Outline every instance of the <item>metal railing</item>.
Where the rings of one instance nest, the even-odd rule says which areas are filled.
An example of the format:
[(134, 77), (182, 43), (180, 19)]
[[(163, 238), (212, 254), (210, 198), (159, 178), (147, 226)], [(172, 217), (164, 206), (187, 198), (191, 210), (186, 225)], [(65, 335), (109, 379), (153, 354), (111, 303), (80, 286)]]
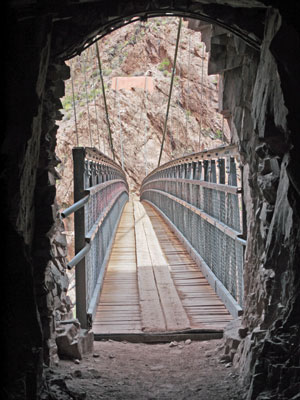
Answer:
[(151, 172), (143, 181), (141, 189), (141, 199), (149, 202), (158, 210), (186, 246), (215, 291), (221, 298), (233, 317), (242, 314), (243, 298), (243, 267), (244, 249), (246, 244), (245, 235), (245, 221), (242, 196), (241, 168), (239, 164), (239, 156), (236, 146), (227, 146), (186, 156), (169, 162)]
[(74, 179), (74, 204), (61, 213), (62, 219), (75, 212), (75, 256), (68, 264), (69, 269), (76, 267), (75, 273), (76, 289), (76, 315), (83, 328), (90, 328), (96, 311), (106, 266), (120, 217), (123, 209), (128, 199), (128, 187), (125, 174), (120, 166), (94, 148), (77, 147), (73, 149)]

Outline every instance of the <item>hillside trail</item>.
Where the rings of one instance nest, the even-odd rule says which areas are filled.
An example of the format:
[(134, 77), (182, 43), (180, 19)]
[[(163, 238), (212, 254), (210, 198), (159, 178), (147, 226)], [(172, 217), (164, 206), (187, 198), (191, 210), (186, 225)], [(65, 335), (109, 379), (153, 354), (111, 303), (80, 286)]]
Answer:
[[(94, 342), (94, 350), (92, 354), (85, 355), (82, 360), (72, 361), (62, 360), (56, 370), (56, 376), (54, 383), (63, 382), (71, 399), (78, 399), (94, 400), (98, 399), (113, 400), (200, 400), (243, 400), (242, 390), (238, 383), (238, 375), (231, 365), (224, 360), (223, 340), (175, 342), (160, 344), (149, 344), (122, 342), (107, 340)], [(59, 373), (60, 379), (56, 379)], [(57, 397), (63, 399), (68, 397)]]

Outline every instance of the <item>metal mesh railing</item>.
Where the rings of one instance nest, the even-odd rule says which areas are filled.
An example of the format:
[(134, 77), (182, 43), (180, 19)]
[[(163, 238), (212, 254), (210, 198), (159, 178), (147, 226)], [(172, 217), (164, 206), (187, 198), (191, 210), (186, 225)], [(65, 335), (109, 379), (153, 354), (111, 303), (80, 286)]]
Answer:
[(124, 170), (113, 161), (93, 148), (73, 148), (74, 174), (74, 204), (62, 213), (63, 218), (75, 212), (75, 256), (69, 263), (67, 267), (71, 268), (76, 265), (76, 316), (84, 328), (90, 328), (96, 309), (106, 266), (117, 226), (124, 206), (128, 199), (128, 187)]
[(118, 198), (118, 199), (108, 211), (92, 241), (90, 250), (87, 254), (86, 261), (87, 268), (86, 273), (87, 278), (86, 283), (86, 298), (88, 306), (88, 315), (93, 315), (93, 296), (98, 283), (98, 289), (100, 289), (100, 285), (99, 278), (103, 277), (106, 260), (111, 241), (114, 236), (114, 230), (121, 214), (124, 206), (128, 199), (128, 193), (123, 191)]
[(146, 200), (158, 208), (177, 229), (197, 254), (202, 263), (216, 278), (219, 286), (225, 288), (224, 293), (228, 291), (236, 304), (241, 308), (243, 304), (243, 259), (245, 242), (243, 223), (243, 207), (241, 189), (241, 173), (237, 165), (239, 157), (236, 147), (230, 146), (199, 153), (172, 161), (158, 168), (148, 175), (143, 182), (141, 190), (141, 200)]

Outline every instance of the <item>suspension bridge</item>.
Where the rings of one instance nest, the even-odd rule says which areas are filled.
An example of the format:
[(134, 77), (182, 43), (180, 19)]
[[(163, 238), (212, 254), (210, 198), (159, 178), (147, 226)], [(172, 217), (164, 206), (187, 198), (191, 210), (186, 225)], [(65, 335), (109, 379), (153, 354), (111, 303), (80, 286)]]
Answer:
[[(130, 194), (124, 170), (124, 154), (121, 140), (121, 166), (116, 163), (105, 92), (99, 49), (95, 43), (104, 101), (111, 158), (93, 147), (90, 125), (89, 130), (91, 147), (78, 147), (73, 148), (74, 186), (74, 204), (60, 215), (64, 218), (75, 212), (75, 257), (68, 263), (68, 268), (75, 268), (76, 294), (76, 315), (83, 328), (92, 328), (96, 339), (110, 338), (152, 342), (182, 338), (218, 338), (222, 336), (224, 327), (230, 320), (242, 314), (243, 308), (243, 261), (246, 242), (242, 190), (242, 172), (237, 148), (233, 146), (224, 146), (211, 150), (190, 154), (160, 165), (165, 140), (176, 65), (181, 26), (181, 18), (179, 23), (165, 120), (157, 168), (147, 175), (146, 138), (146, 126), (144, 150), (146, 176), (141, 186), (139, 198)], [(147, 92), (153, 85), (151, 78), (146, 76), (133, 79), (114, 78), (112, 85), (115, 91), (122, 87), (138, 85)], [(76, 133), (76, 111), (73, 89), (73, 101)], [(89, 102), (86, 88), (87, 108), (89, 116)], [(88, 81), (85, 75), (85, 89)], [(122, 129), (120, 120), (120, 137)]]
[(137, 341), (156, 341), (182, 337), (218, 338), (222, 336), (224, 326), (233, 318), (241, 315), (243, 304), (243, 255), (246, 242), (244, 235), (241, 178), (237, 148), (233, 146), (225, 146), (213, 150), (200, 152), (174, 160), (155, 169), (143, 181), (139, 198), (130, 195), (123, 169), (115, 162), (94, 148), (73, 148), (74, 174), (74, 204), (62, 213), (63, 218), (75, 212), (75, 257), (68, 263), (68, 268), (76, 268), (76, 316), (84, 328), (92, 328), (96, 339), (107, 338), (118, 338)]

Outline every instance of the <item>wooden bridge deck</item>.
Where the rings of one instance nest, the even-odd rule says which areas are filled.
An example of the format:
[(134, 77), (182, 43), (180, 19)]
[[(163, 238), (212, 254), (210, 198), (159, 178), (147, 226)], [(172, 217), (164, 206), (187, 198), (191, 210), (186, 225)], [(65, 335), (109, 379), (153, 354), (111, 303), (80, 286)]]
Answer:
[(207, 282), (203, 275), (186, 250), (158, 213), (149, 204), (131, 200), (125, 207), (119, 225), (107, 268), (96, 314), (93, 324), (95, 339), (108, 338), (117, 338), (140, 341), (156, 341), (171, 340), (188, 337), (211, 338), (221, 337), (224, 327), (232, 318), (226, 308)]

